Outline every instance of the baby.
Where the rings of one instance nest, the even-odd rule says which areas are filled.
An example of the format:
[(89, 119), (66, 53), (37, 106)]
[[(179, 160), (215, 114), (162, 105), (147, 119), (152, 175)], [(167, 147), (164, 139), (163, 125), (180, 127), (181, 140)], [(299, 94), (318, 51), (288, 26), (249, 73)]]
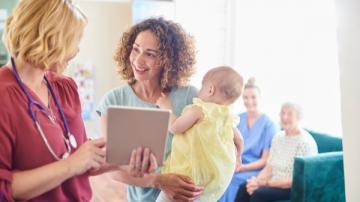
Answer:
[[(229, 106), (241, 95), (243, 84), (243, 78), (233, 68), (226, 66), (222, 66), (211, 69), (207, 72), (203, 79), (201, 88), (198, 93), (198, 97), (193, 99), (193, 104), (185, 107), (180, 117), (176, 117), (172, 112), (170, 124), (170, 131), (175, 134), (172, 143), (172, 150), (165, 162), (161, 173), (175, 173), (185, 175), (191, 177), (195, 184), (204, 187), (204, 190), (200, 197), (200, 201), (213, 202), (218, 200), (226, 189), (232, 178), (235, 169), (241, 161), (239, 161), (243, 143), (240, 133), (235, 126), (236, 117), (231, 115)], [(163, 94), (157, 101), (157, 105), (161, 108), (172, 110), (172, 106), (166, 95)], [(171, 199), (162, 191), (156, 201), (171, 201)]]

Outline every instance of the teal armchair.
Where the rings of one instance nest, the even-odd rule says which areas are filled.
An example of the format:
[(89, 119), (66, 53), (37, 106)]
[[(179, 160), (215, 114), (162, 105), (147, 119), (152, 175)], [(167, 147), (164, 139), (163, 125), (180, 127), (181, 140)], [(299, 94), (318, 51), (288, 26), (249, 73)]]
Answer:
[(322, 134), (314, 131), (308, 130), (308, 131), (313, 137), (317, 143), (319, 154), (317, 155), (305, 157), (296, 157), (294, 162), (293, 181), (291, 193), (291, 202), (345, 202), (344, 174), (343, 163), (342, 139), (337, 137), (333, 137), (326, 134)]

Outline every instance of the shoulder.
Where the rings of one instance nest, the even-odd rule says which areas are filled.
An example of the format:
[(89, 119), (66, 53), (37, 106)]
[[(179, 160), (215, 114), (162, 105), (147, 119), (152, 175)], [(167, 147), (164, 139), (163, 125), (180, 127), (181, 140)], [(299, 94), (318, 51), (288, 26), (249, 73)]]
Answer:
[(133, 96), (133, 97), (137, 96), (133, 93), (131, 88), (129, 84), (125, 83), (109, 91), (103, 96), (98, 105), (96, 111), (99, 115), (104, 114), (106, 113), (107, 109), (110, 105), (125, 105), (129, 104), (129, 97)]
[(284, 147), (284, 144), (286, 144), (286, 140), (285, 142), (286, 136), (284, 131), (281, 131), (279, 132), (273, 137), (271, 141), (271, 145), (270, 150), (278, 150)]
[(69, 89), (77, 91), (77, 85), (73, 79), (71, 77), (55, 73), (55, 72), (48, 71), (47, 73), (47, 77), (50, 83), (55, 85), (56, 87), (61, 88), (69, 88)]
[(194, 86), (188, 85), (189, 86), (175, 87), (171, 90), (171, 94), (172, 92), (173, 96), (178, 97), (182, 97), (186, 96), (187, 97), (191, 97), (191, 98), (195, 96), (196, 96), (198, 90)]
[(299, 143), (298, 143), (301, 150), (302, 150), (306, 153), (312, 154), (317, 153), (318, 153), (318, 150), (317, 145), (314, 139), (307, 131), (303, 130), (301, 132), (301, 137)]
[(244, 112), (242, 113), (241, 113), (238, 115), (240, 119), (240, 122), (246, 122), (247, 120), (247, 114), (248, 113)]
[(0, 93), (1, 97), (0, 101), (0, 105), (3, 110), (8, 109), (7, 106), (12, 106), (12, 102), (11, 98), (12, 98), (11, 94), (19, 87), (15, 78), (13, 75), (11, 70), (5, 66), (4, 65), (1, 69), (0, 67)]
[[(1, 69), (0, 67), (0, 90), (3, 91), (9, 90), (7, 89), (12, 86), (17, 85), (15, 78), (11, 70), (5, 66), (4, 65)], [(3, 95), (2, 93), (1, 95)]]
[(273, 142), (278, 142), (286, 138), (286, 135), (284, 131), (281, 131), (277, 133), (273, 138)]
[(264, 114), (262, 115), (265, 123), (266, 128), (267, 127), (274, 127), (275, 126), (275, 122), (271, 119), (273, 118), (269, 118), (271, 117), (266, 114)]
[(246, 118), (247, 117), (247, 113), (245, 112), (241, 113), (239, 115), (240, 118)]
[(309, 144), (311, 146), (316, 145), (316, 143), (314, 139), (310, 133), (305, 130), (302, 129), (301, 132), (301, 142), (303, 142), (305, 144)]
[(196, 97), (197, 93), (197, 89), (195, 87), (188, 85), (189, 86), (177, 87), (173, 87), (170, 92), (169, 94), (169, 98), (172, 103), (174, 109), (174, 113), (177, 115), (180, 115), (186, 105), (192, 104), (193, 98)]
[(112, 89), (105, 94), (102, 98), (102, 99), (100, 103), (102, 103), (106, 105), (131, 105), (133, 100), (137, 100), (137, 96), (134, 92), (132, 88), (128, 83), (125, 83)]
[(268, 122), (272, 122), (271, 118), (266, 114), (262, 114), (262, 116), (264, 120), (264, 121), (268, 123)]
[(203, 116), (205, 111), (203, 109), (201, 106), (193, 104), (189, 104), (191, 105), (186, 106), (184, 110), (184, 112), (189, 113), (187, 114), (192, 114), (198, 116)]
[(121, 98), (123, 94), (126, 94), (128, 96), (134, 95), (131, 92), (132, 90), (128, 83), (124, 84), (121, 84), (121, 85), (117, 87), (112, 89), (105, 94), (103, 98), (112, 99), (117, 99)]

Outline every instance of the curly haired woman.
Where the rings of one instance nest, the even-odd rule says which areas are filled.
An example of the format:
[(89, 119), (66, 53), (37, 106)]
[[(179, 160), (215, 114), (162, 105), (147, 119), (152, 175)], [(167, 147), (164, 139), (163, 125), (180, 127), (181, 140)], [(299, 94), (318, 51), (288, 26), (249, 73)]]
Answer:
[[(115, 60), (118, 66), (119, 75), (128, 82), (112, 90), (105, 95), (99, 105), (97, 111), (101, 118), (102, 134), (106, 134), (105, 128), (107, 121), (106, 114), (107, 108), (111, 105), (132, 106), (141, 107), (156, 108), (156, 102), (162, 93), (166, 93), (170, 100), (173, 106), (174, 112), (178, 117), (185, 106), (192, 103), (193, 97), (198, 93), (194, 87), (185, 85), (194, 71), (195, 57), (195, 51), (192, 38), (183, 29), (180, 25), (162, 18), (150, 18), (139, 23), (131, 27), (129, 31), (124, 33), (115, 54)], [(191, 201), (196, 200), (204, 189), (195, 185), (190, 178), (181, 175), (152, 173), (141, 178), (135, 178), (124, 172), (119, 171), (114, 174), (115, 179), (130, 185), (128, 189), (128, 201), (155, 201), (160, 191), (165, 192), (172, 200)], [(170, 153), (171, 149), (172, 134), (169, 134), (166, 145), (166, 156)]]

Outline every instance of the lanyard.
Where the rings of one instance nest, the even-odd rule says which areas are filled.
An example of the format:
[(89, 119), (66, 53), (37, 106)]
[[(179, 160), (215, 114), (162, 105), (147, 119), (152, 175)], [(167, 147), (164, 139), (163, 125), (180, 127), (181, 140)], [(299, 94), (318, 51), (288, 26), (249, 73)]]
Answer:
[(77, 147), (77, 143), (75, 137), (70, 133), (70, 129), (68, 125), (68, 123), (61, 106), (53, 89), (47, 77), (44, 74), (44, 78), (51, 95), (52, 96), (60, 114), (62, 121), (64, 125), (65, 131), (66, 136), (62, 135), (64, 139), (66, 146), (67, 150), (60, 159), (55, 153), (47, 140), (47, 139), (41, 127), (38, 119), (33, 108), (33, 105), (37, 107), (52, 120), (52, 119), (48, 110), (41, 104), (32, 98), (32, 97), (26, 88), (19, 75), (14, 61), (12, 57), (11, 58), (11, 63), (13, 68), (13, 72), (16, 79), (22, 90), (26, 96), (28, 100), (28, 106), (30, 115), (36, 127), (36, 128), (40, 134), (49, 151), (56, 160), (64, 159), (68, 157), (70, 155), (71, 151), (71, 147), (75, 149)]

